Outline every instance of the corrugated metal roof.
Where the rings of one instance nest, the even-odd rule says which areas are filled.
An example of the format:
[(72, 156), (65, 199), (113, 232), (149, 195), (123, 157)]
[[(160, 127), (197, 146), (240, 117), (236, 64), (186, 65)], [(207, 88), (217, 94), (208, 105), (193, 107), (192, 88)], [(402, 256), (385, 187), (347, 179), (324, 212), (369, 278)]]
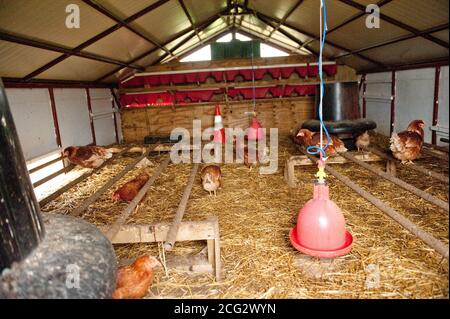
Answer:
[(0, 77), (23, 77), (25, 76), (44, 64), (61, 55), (60, 53), (39, 49), (5, 41), (0, 41)]
[(361, 17), (339, 29), (333, 33), (327, 36), (328, 40), (338, 43), (343, 46), (354, 50), (366, 47), (373, 44), (382, 42), (397, 38), (401, 36), (409, 34), (409, 32), (385, 21), (380, 21), (380, 29), (372, 28), (370, 29), (366, 27), (365, 17)]
[(72, 56), (37, 76), (36, 78), (41, 79), (55, 79), (70, 80), (93, 81), (112, 70), (116, 68), (117, 66), (106, 63), (91, 60), (74, 56)]
[(190, 13), (192, 16), (194, 23), (198, 24), (199, 22), (203, 21), (212, 16), (218, 13), (225, 8), (227, 4), (227, 0), (210, 0), (206, 1), (192, 0), (183, 0)]
[[(135, 72), (136, 65), (147, 66), (165, 56), (162, 62), (170, 61), (177, 55), (184, 54), (203, 45), (194, 32), (194, 28), (187, 15), (191, 17), (203, 42), (230, 28), (240, 29), (278, 47), (284, 48), (293, 53), (304, 54), (305, 50), (298, 50), (305, 41), (310, 49), (318, 52), (319, 16), (320, 0), (237, 0), (239, 14), (233, 20), (230, 15), (234, 13), (234, 5), (227, 7), (228, 0), (92, 0), (92, 4), (88, 6), (89, 1), (75, 0), (0, 0), (0, 71), (3, 76), (21, 78), (31, 73), (34, 78), (84, 80), (90, 81), (107, 76), (106, 81), (119, 78), (131, 72)], [(382, 64), (392, 66), (398, 63), (412, 63), (430, 59), (448, 58), (448, 40), (449, 0), (422, 1), (418, 0), (391, 0), (381, 7), (382, 18), (380, 29), (366, 29), (364, 6), (380, 0), (328, 0), (327, 29), (331, 30), (353, 17), (361, 16), (330, 33), (326, 38), (334, 45), (326, 44), (324, 53), (327, 58), (335, 58), (346, 55), (338, 60), (360, 71), (374, 68)], [(69, 57), (54, 65), (50, 62), (63, 53), (50, 51), (49, 44), (67, 49), (73, 48), (87, 41), (81, 53), (93, 53), (98, 56), (115, 60), (108, 63), (95, 61), (96, 57), (82, 58), (69, 53)], [(77, 4), (81, 11), (81, 29), (67, 29), (65, 25), (67, 4)], [(136, 14), (136, 19), (128, 24), (129, 30), (107, 16), (110, 14), (124, 20)], [(95, 5), (99, 5), (110, 13), (103, 13), (94, 9)], [(167, 51), (172, 50), (182, 42), (186, 42), (169, 55)], [(97, 36), (111, 27), (111, 33)], [(248, 10), (242, 14), (243, 7), (248, 2)], [(133, 65), (125, 64), (120, 69), (119, 64), (127, 61)], [(106, 75), (114, 70), (118, 70), (114, 76)], [(430, 36), (421, 33), (430, 29)], [(365, 49), (360, 53), (348, 53)], [(137, 35), (135, 31), (140, 32), (144, 37)], [(373, 45), (379, 48), (370, 49)], [(187, 14), (180, 3), (186, 8)]]
[(130, 24), (138, 30), (163, 43), (170, 39), (174, 35), (187, 28), (190, 27), (190, 23), (178, 1), (171, 0), (160, 7), (138, 19), (134, 22)]
[[(15, 0), (13, 1), (4, 1), (0, 2), (0, 29), (7, 32), (61, 45), (70, 47), (74, 47), (87, 40), (115, 24), (114, 21), (97, 12), (79, 0), (64, 1), (44, 0)], [(65, 22), (68, 15), (65, 7), (69, 4), (75, 4), (79, 6), (80, 10), (80, 28), (75, 28), (71, 29), (67, 28)]]
[(154, 45), (125, 28), (121, 28), (91, 45), (87, 47), (84, 51), (118, 59), (124, 61), (128, 61), (141, 54), (155, 47)]

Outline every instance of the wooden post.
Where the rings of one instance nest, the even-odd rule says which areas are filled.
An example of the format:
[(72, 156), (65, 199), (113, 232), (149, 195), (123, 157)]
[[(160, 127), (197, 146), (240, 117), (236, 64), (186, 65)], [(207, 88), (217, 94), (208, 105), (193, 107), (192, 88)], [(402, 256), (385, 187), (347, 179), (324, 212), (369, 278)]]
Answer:
[(173, 247), (175, 243), (176, 238), (179, 226), (183, 217), (187, 204), (197, 173), (199, 167), (199, 163), (195, 163), (192, 168), (190, 176), (185, 188), (183, 195), (177, 210), (170, 229), (167, 236), (164, 246), (165, 250), (170, 251)]
[(386, 173), (387, 173), (393, 176), (396, 176), (396, 161), (392, 160), (387, 160), (386, 163)]

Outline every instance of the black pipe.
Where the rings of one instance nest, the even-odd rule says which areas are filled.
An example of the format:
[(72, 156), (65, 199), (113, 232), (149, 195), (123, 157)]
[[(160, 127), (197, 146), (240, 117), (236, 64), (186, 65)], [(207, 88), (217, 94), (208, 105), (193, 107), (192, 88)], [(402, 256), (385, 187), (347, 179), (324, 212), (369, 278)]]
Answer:
[(35, 197), (18, 137), (17, 133), (9, 107), (2, 81), (0, 80), (0, 273), (5, 268), (9, 268), (13, 262), (20, 262), (30, 254), (38, 245), (44, 237), (44, 227), (41, 219), (39, 207)]

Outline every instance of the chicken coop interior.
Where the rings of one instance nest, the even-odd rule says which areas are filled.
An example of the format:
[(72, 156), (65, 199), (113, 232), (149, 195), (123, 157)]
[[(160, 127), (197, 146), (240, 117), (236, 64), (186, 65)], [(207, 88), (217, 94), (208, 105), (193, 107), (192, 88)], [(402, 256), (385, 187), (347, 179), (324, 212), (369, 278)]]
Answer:
[[(0, 2), (0, 195), (0, 298), (138, 298), (361, 299), (449, 298), (449, 1), (440, 0), (204, 0), (18, 0)], [(232, 161), (208, 159), (231, 148)], [(229, 129), (246, 133), (241, 136), (228, 135)]]

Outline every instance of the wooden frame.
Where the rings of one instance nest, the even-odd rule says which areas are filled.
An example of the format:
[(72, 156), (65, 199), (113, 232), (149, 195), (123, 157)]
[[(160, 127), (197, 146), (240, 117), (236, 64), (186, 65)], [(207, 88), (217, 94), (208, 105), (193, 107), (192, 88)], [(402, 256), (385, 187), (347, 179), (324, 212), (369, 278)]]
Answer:
[[(176, 237), (176, 241), (206, 241), (207, 255), (206, 259), (196, 257), (184, 258), (184, 262), (180, 262), (180, 259), (168, 259), (168, 266), (171, 267), (192, 272), (213, 272), (218, 282), (221, 278), (220, 240), (218, 218), (215, 216), (203, 221), (189, 221), (181, 222)], [(171, 226), (171, 223), (157, 223), (146, 225), (122, 225), (111, 241), (114, 244), (139, 243), (151, 243), (164, 242)], [(106, 233), (107, 227), (99, 227), (102, 232)]]
[[(286, 182), (287, 182), (288, 186), (292, 188), (297, 187), (297, 181), (294, 172), (295, 166), (305, 166), (314, 165), (315, 163), (309, 159), (306, 155), (297, 155), (295, 156), (291, 156), (286, 162), (284, 173), (284, 177)], [(368, 162), (380, 161), (383, 159), (377, 155), (370, 153), (366, 153), (362, 154), (358, 154), (354, 156), (361, 161)], [(351, 161), (347, 159), (342, 156), (335, 156), (331, 157), (327, 160), (327, 164), (341, 164), (351, 162)]]

